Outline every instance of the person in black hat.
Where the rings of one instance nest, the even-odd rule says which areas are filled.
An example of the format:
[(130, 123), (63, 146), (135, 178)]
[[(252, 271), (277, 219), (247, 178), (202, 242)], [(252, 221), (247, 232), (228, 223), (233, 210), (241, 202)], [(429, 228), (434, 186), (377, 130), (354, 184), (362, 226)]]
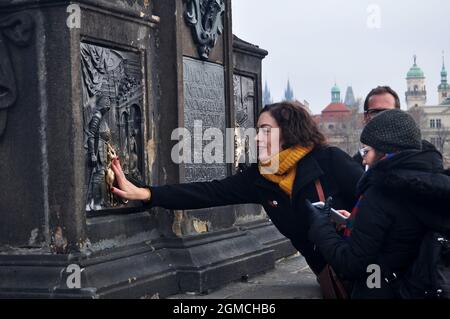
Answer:
[[(337, 233), (335, 227), (330, 223), (328, 215), (309, 204), (310, 227), (308, 236), (341, 279), (353, 281), (352, 298), (396, 298), (397, 294), (391, 279), (386, 278), (383, 269), (389, 269), (389, 273), (394, 273), (400, 279), (414, 259), (426, 229), (431, 228), (444, 233), (450, 233), (450, 176), (445, 176), (441, 154), (435, 150), (426, 148), (422, 150), (421, 132), (410, 115), (400, 110), (389, 110), (381, 113), (372, 119), (363, 130), (360, 140), (365, 146), (363, 150), (364, 162), (370, 167), (360, 180), (357, 188), (359, 200), (347, 222), (344, 238)], [(379, 280), (372, 281), (370, 276), (380, 266)]]
[(362, 133), (360, 139), (361, 142), (366, 145), (360, 152), (363, 157), (363, 164), (370, 167), (377, 161), (389, 154), (398, 152), (404, 150), (422, 150), (421, 132), (414, 120), (409, 114), (397, 109), (393, 109), (382, 113), (373, 120), (367, 124)]

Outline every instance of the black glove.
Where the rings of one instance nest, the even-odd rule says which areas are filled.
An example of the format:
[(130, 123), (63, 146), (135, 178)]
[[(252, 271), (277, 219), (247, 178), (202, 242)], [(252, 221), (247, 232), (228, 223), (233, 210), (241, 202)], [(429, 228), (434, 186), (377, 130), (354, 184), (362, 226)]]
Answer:
[(335, 236), (339, 236), (336, 231), (335, 225), (331, 217), (331, 197), (326, 202), (323, 208), (314, 207), (309, 200), (306, 200), (306, 204), (309, 226), (308, 234), (308, 238), (311, 242), (320, 247), (324, 240), (331, 237)]
[(323, 208), (321, 208), (313, 206), (311, 202), (307, 199), (306, 200), (306, 205), (308, 217), (309, 224), (311, 225), (316, 222), (321, 221), (321, 222), (325, 221), (329, 222), (330, 218), (330, 204), (328, 199)]

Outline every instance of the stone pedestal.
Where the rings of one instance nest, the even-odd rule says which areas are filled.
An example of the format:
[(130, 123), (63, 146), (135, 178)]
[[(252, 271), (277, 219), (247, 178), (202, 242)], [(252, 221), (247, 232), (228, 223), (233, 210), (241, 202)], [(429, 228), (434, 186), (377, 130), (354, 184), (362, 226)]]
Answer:
[[(171, 264), (169, 251), (164, 247), (159, 229), (159, 221), (155, 215), (144, 211), (139, 203), (120, 204), (106, 192), (105, 178), (110, 144), (119, 155), (127, 155), (128, 174), (144, 184), (158, 179), (158, 172), (155, 132), (160, 130), (154, 117), (158, 96), (157, 81), (158, 75), (156, 38), (158, 25), (148, 1), (102, 0), (59, 1), (26, 0), (0, 2), (0, 46), (1, 80), (0, 108), (3, 126), (0, 138), (0, 179), (4, 181), (0, 193), (0, 297), (139, 297), (158, 293), (164, 295), (178, 292), (176, 268)], [(89, 161), (91, 153), (97, 157), (95, 166)]]
[[(171, 141), (172, 131), (200, 118), (219, 128), (232, 127), (234, 122), (233, 97), (233, 69), (230, 1), (215, 1), (223, 27), (214, 40), (199, 45), (192, 17), (200, 1), (164, 0), (80, 0), (76, 1), (13, 0), (0, 2), (0, 178), (3, 182), (0, 191), (0, 297), (131, 298), (165, 296), (185, 291), (206, 292), (232, 280), (274, 268), (274, 252), (250, 231), (240, 227), (240, 214), (232, 207), (194, 211), (171, 212), (160, 209), (145, 211), (140, 203), (123, 203), (108, 192), (110, 154), (119, 155), (128, 177), (138, 184), (164, 184), (223, 177), (233, 172), (233, 164), (188, 166), (175, 164), (170, 157), (175, 141)], [(207, 113), (203, 112), (193, 92), (203, 83), (196, 75), (204, 71), (213, 80), (213, 84), (199, 100), (216, 100)]]

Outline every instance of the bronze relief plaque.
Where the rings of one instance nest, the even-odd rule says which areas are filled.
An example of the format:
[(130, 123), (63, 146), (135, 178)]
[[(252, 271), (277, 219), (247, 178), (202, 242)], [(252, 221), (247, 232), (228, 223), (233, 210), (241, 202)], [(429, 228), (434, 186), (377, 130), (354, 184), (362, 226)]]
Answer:
[(127, 206), (125, 202), (113, 196), (109, 189), (115, 185), (115, 177), (111, 167), (111, 162), (114, 157), (118, 156), (125, 174), (131, 180), (142, 185), (144, 180), (144, 133), (144, 92), (141, 54), (136, 52), (123, 51), (86, 43), (81, 43), (82, 93), (82, 103), (84, 122), (84, 137), (86, 186), (86, 211), (98, 211)]

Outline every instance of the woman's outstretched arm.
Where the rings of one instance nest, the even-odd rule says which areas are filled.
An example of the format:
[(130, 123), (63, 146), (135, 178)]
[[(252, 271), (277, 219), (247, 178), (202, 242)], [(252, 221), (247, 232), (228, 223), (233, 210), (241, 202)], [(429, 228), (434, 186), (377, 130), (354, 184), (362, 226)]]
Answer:
[(127, 180), (121, 168), (118, 160), (114, 160), (112, 166), (117, 178), (118, 188), (113, 189), (114, 194), (124, 199), (131, 200), (140, 200), (148, 202), (148, 205), (152, 207), (161, 207), (169, 209), (196, 209), (239, 204), (254, 203), (259, 203), (258, 194), (253, 183), (259, 174), (256, 166), (250, 168), (245, 171), (226, 178), (221, 180), (214, 180), (210, 182), (202, 182), (181, 184), (160, 186), (153, 186), (146, 188), (141, 188), (137, 187)]

